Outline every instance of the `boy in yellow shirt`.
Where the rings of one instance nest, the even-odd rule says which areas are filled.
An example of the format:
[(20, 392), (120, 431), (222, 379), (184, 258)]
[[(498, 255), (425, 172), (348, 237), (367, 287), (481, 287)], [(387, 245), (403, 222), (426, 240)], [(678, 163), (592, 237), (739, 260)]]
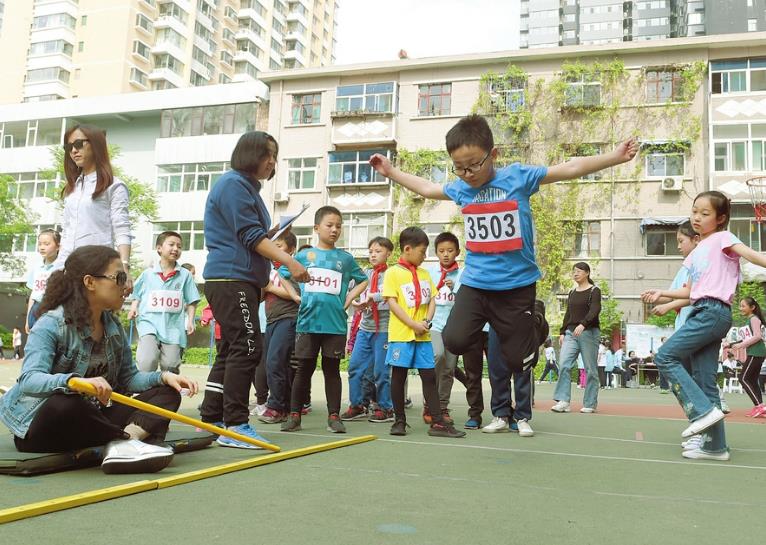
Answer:
[[(399, 240), (401, 256), (396, 266), (389, 268), (385, 276), (382, 296), (388, 302), (390, 313), (386, 362), (391, 368), (391, 393), (395, 416), (395, 421), (390, 431), (390, 435), (406, 435), (406, 418), (404, 408), (404, 385), (409, 368), (417, 368), (421, 377), (424, 399), (429, 407), (439, 407), (434, 367), (434, 357), (430, 334), (431, 320), (435, 312), (435, 300), (432, 296), (436, 291), (429, 272), (420, 266), (425, 259), (429, 241), (425, 232), (417, 227), (408, 227), (401, 232)], [(434, 414), (428, 434), (432, 436), (451, 437), (465, 437), (465, 432), (456, 430), (452, 424), (445, 421), (440, 414)]]

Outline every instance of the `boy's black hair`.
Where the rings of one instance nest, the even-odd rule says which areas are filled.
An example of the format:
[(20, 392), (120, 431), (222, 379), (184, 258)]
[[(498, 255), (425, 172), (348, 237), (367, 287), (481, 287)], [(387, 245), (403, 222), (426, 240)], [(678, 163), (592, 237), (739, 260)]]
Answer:
[(314, 219), (314, 225), (319, 225), (324, 217), (328, 215), (335, 215), (339, 216), (342, 221), (342, 215), (340, 211), (336, 207), (330, 206), (323, 206), (318, 209), (315, 214)]
[(297, 237), (292, 231), (288, 229), (283, 232), (278, 236), (276, 240), (280, 240), (284, 241), (288, 249), (295, 249), (297, 245)]
[(197, 268), (191, 263), (186, 262), (188, 263), (182, 263), (181, 267), (186, 269), (191, 272), (192, 270)]
[(303, 244), (296, 250), (299, 252), (305, 249), (308, 249), (314, 247), (310, 244)]
[(400, 233), (399, 242), (400, 250), (404, 250), (405, 246), (417, 247), (425, 244), (426, 248), (429, 244), (429, 240), (427, 234), (419, 227), (412, 226), (406, 228)]
[(464, 146), (476, 146), (488, 153), (494, 148), (494, 140), (492, 132), (485, 118), (477, 114), (473, 114), (462, 118), (446, 133), (446, 145), (447, 151), (450, 155), (454, 150)]
[(449, 232), (441, 232), (436, 238), (434, 242), (434, 249), (436, 250), (441, 243), (445, 242), (449, 242), (453, 243), (458, 251), (460, 250), (460, 244), (458, 239), (453, 233)]
[(157, 236), (156, 243), (157, 247), (161, 246), (167, 238), (172, 237), (177, 237), (183, 242), (182, 236), (178, 233), (174, 231), (164, 231)]
[[(269, 143), (274, 144), (275, 160), (279, 149), (278, 144), (274, 137), (267, 133), (262, 131), (250, 131), (243, 134), (238, 141), (232, 153), (230, 164), (232, 169), (242, 172), (251, 177), (259, 170), (262, 163), (269, 158)], [(273, 178), (276, 170), (272, 170), (268, 177), (269, 180)]]
[(394, 248), (392, 241), (386, 237), (378, 236), (370, 240), (368, 244), (368, 250), (373, 244), (377, 244), (386, 249), (393, 252)]

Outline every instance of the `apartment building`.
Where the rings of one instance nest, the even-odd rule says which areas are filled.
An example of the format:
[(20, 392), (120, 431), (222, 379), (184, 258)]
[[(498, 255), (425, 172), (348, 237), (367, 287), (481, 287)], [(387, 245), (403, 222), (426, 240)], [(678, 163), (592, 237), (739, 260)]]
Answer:
[[(306, 202), (313, 208), (330, 203), (344, 213), (344, 233), (339, 245), (359, 256), (365, 255), (368, 240), (377, 235), (392, 236), (402, 204), (389, 182), (371, 170), (366, 161), (374, 151), (393, 157), (405, 150), (443, 150), (445, 132), (461, 117), (471, 112), (481, 91), (481, 76), (490, 71), (502, 74), (510, 63), (520, 68), (533, 80), (551, 81), (560, 75), (563, 62), (578, 59), (583, 63), (622, 61), (628, 74), (625, 93), (630, 98), (617, 109), (623, 128), (634, 118), (658, 111), (660, 121), (641, 135), (642, 153), (633, 166), (581, 181), (589, 203), (574, 240), (562, 241), (572, 262), (585, 258), (595, 264), (595, 277), (607, 280), (628, 321), (643, 321), (646, 310), (638, 297), (643, 289), (669, 284), (681, 262), (675, 244), (676, 225), (688, 215), (694, 194), (712, 187), (726, 191), (735, 199), (742, 230), (753, 227), (753, 212), (740, 183), (754, 172), (765, 173), (761, 123), (766, 110), (766, 93), (762, 91), (760, 66), (766, 56), (765, 34), (753, 34), (622, 43), (618, 46), (583, 46), (410, 60), (273, 73), (263, 76), (270, 89), (269, 131), (281, 142), (278, 175), (265, 191), (275, 203), (275, 215), (295, 210)], [(701, 61), (710, 63), (711, 75), (703, 78), (686, 111), (705, 127), (695, 140), (672, 146), (676, 121), (670, 114), (663, 120), (663, 107), (676, 101), (681, 79), (672, 67)], [(419, 222), (432, 238), (443, 229), (455, 229), (456, 207), (448, 201), (424, 206)], [(595, 81), (567, 80), (566, 100), (578, 96), (596, 108), (607, 93)], [(298, 219), (295, 230), (302, 242), (311, 240), (311, 216)], [(439, 183), (451, 177), (447, 161), (433, 164), (430, 177)], [(507, 103), (524, 99), (524, 93), (505, 89)], [(533, 148), (545, 143), (529, 142)], [(707, 119), (715, 123), (707, 130)]]
[(336, 0), (25, 0), (5, 3), (0, 47), (4, 52), (4, 84), (0, 90), (0, 103), (31, 102), (256, 80), (260, 73), (270, 70), (330, 65), (334, 62)]
[[(62, 181), (45, 179), (40, 172), (52, 168), (52, 148), (62, 145), (64, 130), (77, 123), (93, 124), (106, 130), (109, 144), (119, 146), (119, 155), (114, 161), (124, 172), (155, 189), (159, 204), (158, 218), (152, 222), (133, 220), (133, 255), (144, 265), (150, 265), (156, 257), (154, 246), (155, 236), (166, 229), (182, 233), (184, 240), (183, 261), (195, 264), (200, 274), (206, 258), (203, 230), (204, 209), (207, 193), (229, 166), (232, 151), (242, 132), (267, 128), (267, 88), (262, 82), (243, 82), (230, 84), (65, 100), (0, 106), (0, 161), (0, 173), (14, 178), (13, 195), (33, 213), (34, 231), (15, 240), (13, 250), (15, 254), (26, 259), (27, 267), (36, 266), (40, 259), (36, 249), (36, 234), (46, 228), (58, 228), (62, 211), (58, 201), (52, 197)], [(24, 282), (25, 276), (0, 270), (0, 282)]]
[(766, 2), (762, 0), (639, 0), (625, 1), (603, 0), (521, 0), (520, 23), (520, 48), (540, 48), (579, 44), (589, 45), (708, 35), (762, 31), (766, 30)]

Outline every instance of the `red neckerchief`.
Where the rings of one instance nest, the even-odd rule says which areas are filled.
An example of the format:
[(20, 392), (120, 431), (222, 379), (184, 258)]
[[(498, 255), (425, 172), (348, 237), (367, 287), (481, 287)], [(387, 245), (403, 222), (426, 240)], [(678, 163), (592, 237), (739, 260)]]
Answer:
[(417, 273), (417, 267), (400, 257), (398, 264), (410, 271), (412, 275), (415, 294), (415, 309), (419, 308), (422, 300), (419, 279)]
[(282, 263), (278, 261), (273, 261), (273, 265), (276, 270), (278, 270), (282, 265)]
[[(372, 273), (371, 277), (369, 293), (379, 293), (379, 280), (381, 273), (387, 270), (387, 264), (383, 263), (375, 266)], [(372, 304), (372, 311), (374, 322), (376, 327), (375, 331), (378, 332), (379, 328), (379, 311), (377, 303)]]
[(162, 282), (166, 282), (173, 277), (179, 272), (178, 270), (174, 269), (166, 274), (164, 273), (160, 270), (158, 273), (159, 277), (164, 281)]
[(437, 293), (444, 285), (447, 274), (458, 269), (459, 267), (457, 261), (453, 262), (454, 263), (445, 269), (440, 262), (440, 269), (441, 273), (439, 281), (436, 287)]

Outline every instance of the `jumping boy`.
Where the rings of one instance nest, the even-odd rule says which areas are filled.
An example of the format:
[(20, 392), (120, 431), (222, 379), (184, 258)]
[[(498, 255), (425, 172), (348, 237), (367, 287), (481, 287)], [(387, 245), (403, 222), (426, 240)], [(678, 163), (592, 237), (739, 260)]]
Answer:
[[(429, 243), (426, 233), (418, 227), (408, 227), (401, 232), (399, 239), (401, 255), (397, 265), (388, 270), (384, 279), (383, 296), (388, 302), (390, 311), (388, 335), (389, 343), (386, 360), (391, 369), (391, 392), (396, 420), (390, 430), (390, 435), (406, 435), (406, 419), (404, 407), (405, 396), (404, 385), (408, 370), (415, 367), (420, 374), (425, 402), (429, 407), (439, 407), (434, 368), (434, 356), (430, 333), (435, 307), (435, 286), (428, 272), (420, 266), (424, 261)], [(466, 433), (457, 430), (438, 413), (434, 413), (428, 435), (447, 437), (463, 437)]]
[(488, 322), (498, 335), (503, 357), (513, 371), (521, 370), (533, 364), (540, 339), (534, 329), (536, 282), (541, 275), (535, 260), (533, 241), (533, 221), (529, 200), (542, 184), (583, 177), (588, 174), (629, 161), (637, 154), (638, 146), (635, 140), (625, 141), (608, 153), (595, 156), (574, 158), (567, 162), (549, 168), (522, 165), (517, 163), (495, 171), (494, 163), (498, 154), (491, 130), (485, 119), (478, 115), (471, 115), (461, 119), (446, 135), (446, 148), (453, 162), (452, 172), (460, 179), (443, 185), (406, 173), (392, 166), (386, 157), (374, 153), (369, 162), (380, 174), (427, 198), (453, 201), (460, 206), (465, 221), (466, 260), (453, 310), (443, 331), (445, 349), (460, 356), (470, 349), (482, 327)]
[[(290, 376), (290, 360), (294, 350), (296, 325), (300, 299), (297, 293), (299, 289), (298, 284), (282, 278), (278, 273), (281, 263), (274, 261), (269, 283), (264, 290), (265, 315), (267, 324), (264, 340), (265, 367), (267, 375), (268, 393), (265, 412), (257, 417), (259, 421), (270, 424), (285, 422), (289, 411), (291, 387)], [(287, 229), (274, 242), (277, 247), (290, 255), (294, 255), (297, 244), (296, 236)]]
[[(444, 419), (450, 421), (449, 406), (451, 392), (455, 377), (455, 370), (457, 363), (457, 356), (445, 349), (442, 337), (442, 332), (452, 309), (454, 305), (455, 295), (461, 271), (456, 260), (460, 253), (460, 246), (458, 238), (450, 232), (442, 232), (435, 238), (434, 246), (438, 260), (438, 267), (431, 269), (431, 276), (435, 286), (435, 303), (436, 307), (432, 322), (431, 333), (431, 340), (434, 352), (436, 379), (440, 405), (439, 409)], [(424, 406), (424, 420), (431, 420), (429, 407)]]
[(349, 362), (348, 373), (350, 406), (341, 416), (342, 420), (347, 421), (363, 419), (368, 416), (365, 404), (364, 377), (372, 370), (377, 407), (369, 417), (369, 422), (380, 423), (393, 421), (394, 415), (390, 392), (390, 373), (386, 363), (386, 353), (388, 342), (389, 308), (381, 293), (387, 268), (387, 262), (393, 250), (393, 243), (385, 237), (375, 237), (368, 244), (370, 267), (365, 273), (369, 279), (368, 289), (361, 295), (359, 307), (364, 310)]
[(156, 371), (159, 360), (160, 370), (177, 373), (181, 362), (181, 354), (187, 343), (187, 335), (194, 333), (194, 320), (196, 308), (200, 296), (190, 272), (178, 264), (182, 251), (182, 239), (180, 234), (172, 231), (164, 231), (156, 238), (156, 248), (160, 258), (158, 264), (142, 272), (134, 285), (132, 306), (128, 314), (129, 319), (137, 318), (136, 323), (139, 338), (136, 354), (137, 367), (142, 371)]
[[(294, 258), (308, 269), (310, 280), (301, 286), (301, 299), (296, 328), (295, 353), (299, 363), (291, 391), (290, 414), (281, 431), (297, 431), (301, 429), (301, 411), (308, 394), (311, 378), (316, 368), (318, 353), (322, 352), (322, 367), (329, 416), (327, 426), (328, 431), (345, 434), (346, 430), (339, 417), (342, 389), (339, 366), (345, 350), (347, 326), (346, 310), (354, 299), (364, 291), (368, 284), (367, 277), (351, 254), (334, 247), (342, 231), (342, 217), (339, 209), (326, 205), (316, 211), (314, 221), (314, 229), (318, 236), (318, 245), (299, 252)], [(286, 279), (291, 278), (288, 269), (283, 266), (278, 272)], [(349, 291), (350, 280), (356, 281), (355, 287)]]

